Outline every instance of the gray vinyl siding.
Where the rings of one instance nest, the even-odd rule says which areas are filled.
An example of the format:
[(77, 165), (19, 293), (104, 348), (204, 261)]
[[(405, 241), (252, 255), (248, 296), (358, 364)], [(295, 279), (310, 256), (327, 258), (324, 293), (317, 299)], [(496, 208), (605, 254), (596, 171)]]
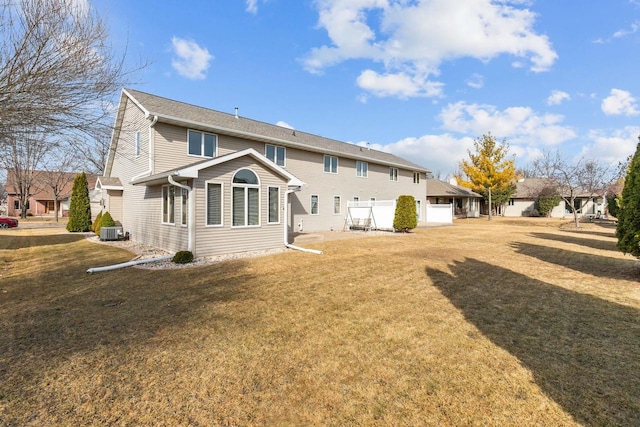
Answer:
[[(323, 160), (323, 154), (295, 149), (287, 148), (286, 170), (303, 180), (307, 185), (301, 191), (291, 194), (291, 204), (290, 225), (293, 231), (299, 231), (301, 225), (304, 232), (339, 230), (343, 228), (347, 210), (347, 201), (351, 201), (356, 195), (361, 201), (373, 199), (380, 200), (394, 200), (401, 195), (413, 195), (417, 200), (426, 201), (426, 187), (424, 183), (424, 173), (420, 184), (413, 184), (413, 170), (399, 168), (398, 175), (398, 181), (390, 181), (389, 176), (389, 166), (368, 162), (368, 177), (356, 177), (356, 160), (338, 156), (338, 174), (324, 173)], [(311, 194), (319, 196), (319, 215), (310, 215)], [(341, 215), (334, 214), (334, 196), (341, 196)]]
[(122, 224), (123, 216), (123, 207), (122, 203), (123, 197), (123, 190), (106, 190), (107, 196), (105, 199), (105, 207), (110, 213), (114, 221), (118, 221)]
[[(338, 174), (324, 173), (323, 162), (324, 153), (303, 150), (299, 148), (286, 147), (286, 170), (302, 180), (307, 184), (302, 190), (291, 195), (291, 211), (289, 215), (291, 231), (298, 231), (301, 223), (303, 231), (341, 230), (347, 213), (346, 202), (357, 196), (362, 200), (394, 200), (400, 195), (409, 194), (422, 201), (426, 200), (426, 187), (423, 173), (421, 183), (413, 184), (413, 170), (398, 168), (398, 181), (390, 181), (389, 176), (389, 166), (368, 161), (368, 177), (356, 177), (356, 159), (338, 156)], [(187, 165), (202, 160), (202, 158), (187, 155), (187, 128), (158, 122), (155, 127), (155, 174)], [(261, 154), (265, 154), (265, 143), (227, 135), (217, 134), (217, 155), (221, 156), (252, 147)], [(319, 198), (319, 215), (311, 215), (309, 211), (311, 194), (317, 194)], [(341, 197), (341, 215), (333, 214), (333, 198), (336, 194)]]
[[(123, 207), (120, 221), (123, 226), (123, 230), (130, 232), (131, 240), (147, 243), (144, 239), (146, 233), (144, 224), (150, 222), (146, 216), (149, 210), (148, 203), (144, 203), (146, 188), (142, 186), (134, 186), (130, 184), (131, 178), (149, 170), (149, 130), (150, 120), (146, 119), (143, 112), (134, 104), (125, 98), (126, 103), (122, 128), (120, 130), (118, 139), (115, 143), (115, 154), (110, 176), (119, 178), (124, 188), (121, 201)], [(139, 130), (141, 140), (140, 155), (135, 155), (135, 134)], [(111, 197), (108, 203), (112, 204)]]
[(151, 246), (160, 247), (173, 252), (181, 250), (187, 250), (188, 242), (188, 238), (187, 229), (180, 224), (180, 191), (177, 187), (174, 206), (175, 212), (175, 224), (162, 224), (162, 185), (148, 186), (139, 185), (133, 187), (136, 189), (142, 189), (144, 192), (144, 202), (139, 202), (134, 205), (135, 209), (138, 213), (132, 222), (130, 232), (134, 240), (138, 241)]
[[(213, 168), (205, 169), (200, 172), (200, 177), (196, 180), (194, 192), (196, 207), (196, 249), (198, 256), (211, 255), (283, 247), (284, 241), (283, 203), (287, 184), (286, 180), (248, 157), (244, 157), (224, 163)], [(258, 176), (260, 183), (260, 225), (248, 227), (231, 227), (232, 219), (232, 207), (231, 192), (233, 175), (241, 168), (247, 168), (251, 170)], [(206, 184), (207, 180), (223, 184), (223, 227), (206, 227)], [(279, 196), (280, 218), (280, 224), (268, 224), (268, 187), (277, 187), (281, 190)]]

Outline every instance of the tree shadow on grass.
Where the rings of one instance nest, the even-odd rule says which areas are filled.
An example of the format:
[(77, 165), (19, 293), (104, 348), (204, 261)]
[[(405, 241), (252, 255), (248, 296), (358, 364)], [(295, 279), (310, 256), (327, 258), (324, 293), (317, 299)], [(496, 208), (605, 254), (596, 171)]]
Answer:
[[(428, 268), (426, 274), (440, 291), (476, 327), (490, 340), (516, 357), (533, 373), (536, 382), (547, 395), (559, 404), (579, 422), (588, 425), (640, 426), (640, 314), (639, 310), (561, 288), (473, 259), (468, 259), (450, 266), (450, 273)], [(492, 272), (479, 277), (478, 272)]]
[(587, 274), (599, 277), (626, 280), (637, 280), (640, 276), (640, 266), (637, 260), (616, 258), (578, 252), (557, 248), (520, 242), (515, 242), (510, 245), (518, 253), (536, 258), (542, 261), (568, 268)]
[[(584, 246), (599, 250), (618, 251), (616, 245), (616, 241), (606, 241), (593, 239), (588, 236), (584, 237), (577, 237), (580, 235), (576, 234), (571, 235), (565, 234), (539, 233), (531, 233), (532, 237), (548, 240)], [(613, 236), (609, 235), (607, 237), (613, 238)]]
[[(22, 290), (12, 290), (0, 297), (0, 406), (11, 401), (16, 407), (32, 399), (33, 390), (37, 390), (43, 377), (68, 361), (74, 355), (89, 355), (95, 350), (99, 355), (107, 348), (113, 359), (96, 363), (116, 364), (130, 352), (148, 345), (156, 345), (154, 339), (161, 330), (176, 328), (175, 340), (179, 338), (180, 327), (193, 321), (195, 313), (202, 313), (205, 306), (213, 328), (218, 320), (224, 324), (234, 323), (224, 313), (225, 306), (251, 297), (251, 285), (257, 278), (245, 270), (243, 260), (237, 260), (229, 263), (181, 270), (146, 270), (131, 268), (90, 275), (85, 272), (87, 268), (76, 268), (72, 271), (65, 271), (65, 265), (60, 265), (48, 271), (49, 283), (45, 279), (26, 282)], [(20, 425), (23, 414), (15, 414), (14, 425)], [(91, 257), (85, 263), (92, 263)]]
[(1, 245), (0, 243), (0, 250), (14, 250), (32, 247), (62, 245), (84, 240), (87, 237), (82, 233), (76, 233), (74, 234), (71, 233), (67, 234), (49, 234), (37, 236), (11, 236), (11, 238), (7, 240), (7, 246)]

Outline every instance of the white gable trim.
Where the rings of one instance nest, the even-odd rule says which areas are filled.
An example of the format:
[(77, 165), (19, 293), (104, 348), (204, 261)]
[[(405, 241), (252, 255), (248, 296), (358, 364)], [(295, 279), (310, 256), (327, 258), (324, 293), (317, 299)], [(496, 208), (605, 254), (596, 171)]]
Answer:
[(162, 181), (168, 180), (168, 176), (186, 178), (199, 178), (199, 171), (246, 156), (250, 156), (269, 169), (288, 179), (288, 186), (293, 187), (303, 187), (305, 183), (284, 169), (257, 152), (255, 149), (250, 148), (244, 150), (218, 157), (182, 168), (156, 175), (142, 178), (132, 181), (132, 185), (155, 183)]

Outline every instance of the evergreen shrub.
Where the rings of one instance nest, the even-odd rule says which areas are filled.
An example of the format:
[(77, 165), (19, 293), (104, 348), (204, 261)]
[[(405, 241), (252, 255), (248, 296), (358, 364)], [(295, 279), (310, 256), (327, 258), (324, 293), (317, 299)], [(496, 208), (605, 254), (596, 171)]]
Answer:
[(117, 224), (115, 222), (108, 211), (105, 211), (102, 215), (100, 219), (100, 221), (95, 228), (95, 232), (99, 237), (100, 235), (100, 229), (103, 227), (109, 227), (114, 226)]
[(192, 262), (194, 258), (193, 253), (190, 251), (177, 251), (172, 260), (172, 262), (180, 264), (184, 264)]
[(417, 219), (415, 197), (408, 195), (402, 195), (398, 197), (394, 218), (393, 226), (396, 231), (406, 232), (417, 227)]

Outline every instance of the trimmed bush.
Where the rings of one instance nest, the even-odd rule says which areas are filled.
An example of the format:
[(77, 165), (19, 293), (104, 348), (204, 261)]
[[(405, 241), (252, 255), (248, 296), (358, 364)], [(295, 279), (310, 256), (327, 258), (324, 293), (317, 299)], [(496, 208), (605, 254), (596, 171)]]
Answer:
[(540, 216), (549, 217), (554, 207), (556, 207), (560, 202), (562, 200), (560, 196), (556, 194), (550, 195), (541, 195), (535, 200), (534, 207), (538, 211)]
[(398, 197), (394, 218), (393, 226), (396, 231), (406, 232), (417, 227), (417, 219), (415, 197), (408, 195), (402, 195)]
[(108, 211), (105, 211), (101, 217), (99, 222), (95, 228), (95, 232), (99, 237), (100, 235), (100, 229), (103, 227), (109, 227), (114, 226), (117, 224), (115, 222)]
[(190, 251), (177, 251), (172, 260), (172, 262), (180, 264), (184, 264), (192, 262), (194, 258), (192, 252)]
[(96, 229), (98, 229), (99, 224), (103, 214), (101, 210), (96, 217), (92, 224), (91, 230), (96, 233)]

